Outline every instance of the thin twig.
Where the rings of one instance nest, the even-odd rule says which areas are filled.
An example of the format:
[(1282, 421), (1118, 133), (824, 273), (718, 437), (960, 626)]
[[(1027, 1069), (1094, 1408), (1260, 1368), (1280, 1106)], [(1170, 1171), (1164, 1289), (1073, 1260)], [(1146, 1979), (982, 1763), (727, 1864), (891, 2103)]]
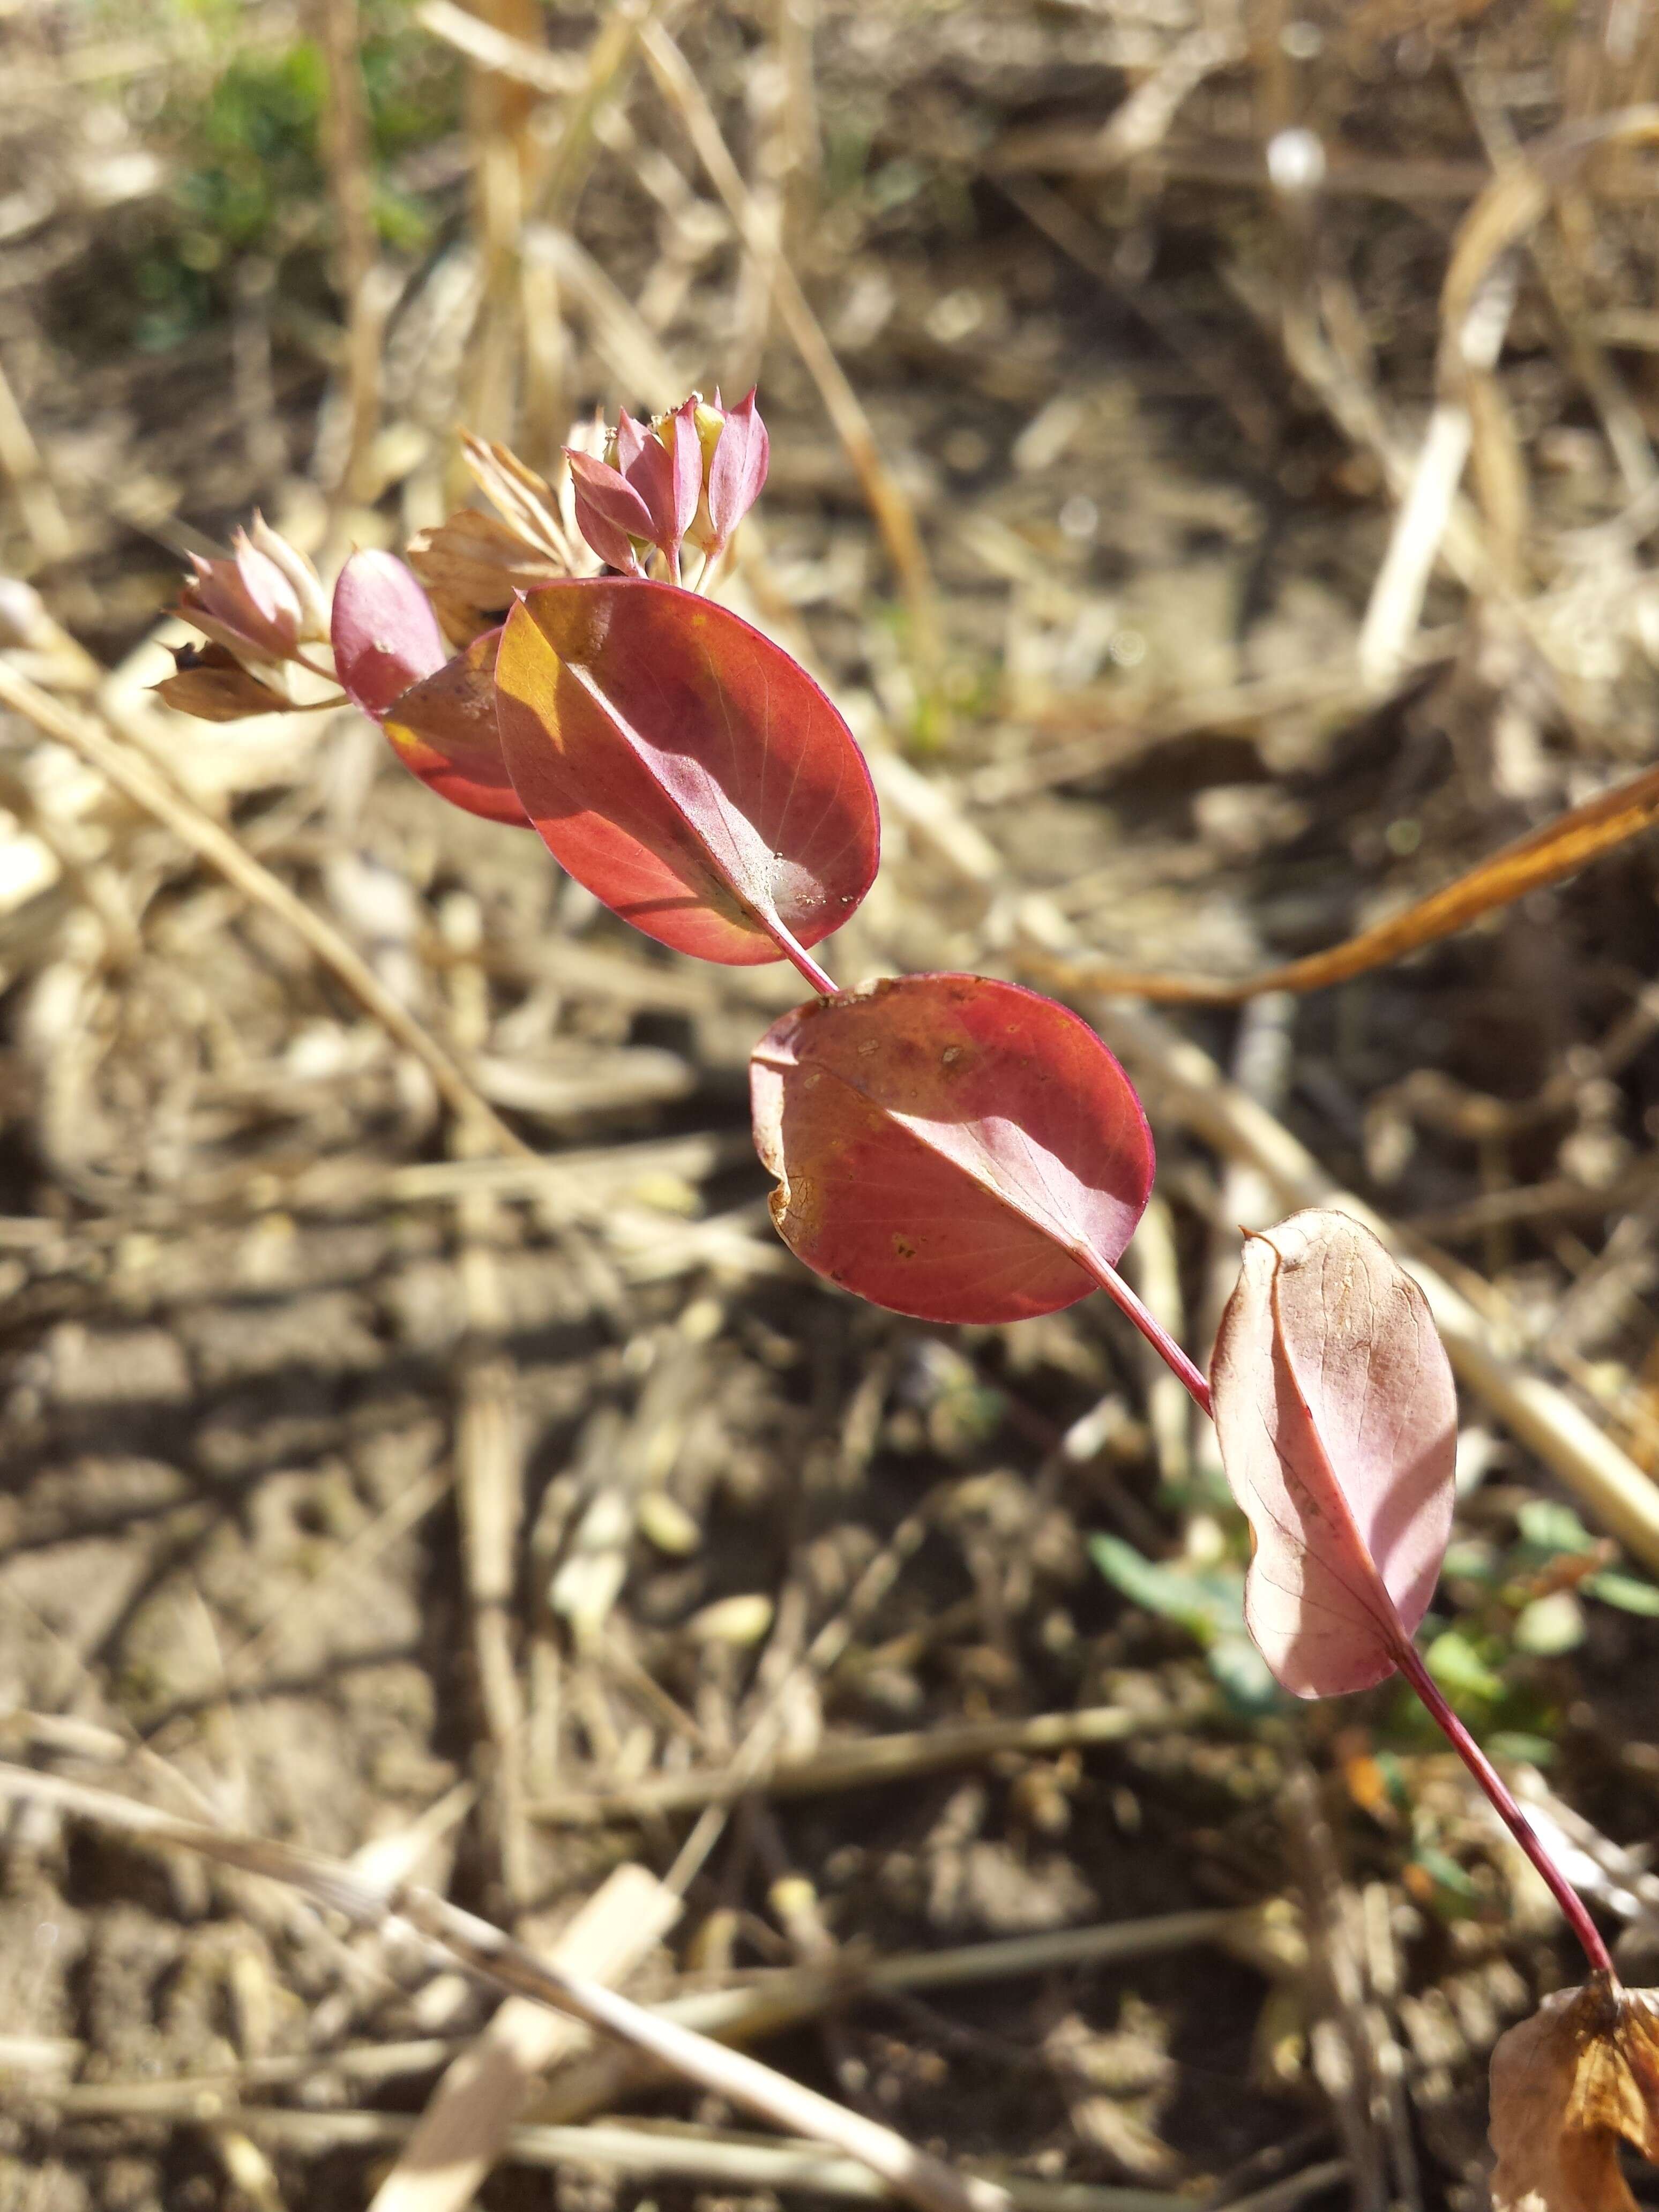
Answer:
[(362, 71), (357, 0), (317, 0), (317, 15), (326, 74), (324, 137), (337, 234), (337, 284), (346, 307), (348, 332), (346, 353), (348, 432), (335, 494), (337, 500), (364, 496), (369, 452), (379, 429), (381, 321), (374, 286), (374, 183), (370, 171), (366, 96)]
[(1012, 2212), (1012, 2200), (1001, 2186), (961, 2173), (878, 2124), (739, 2053), (661, 2017), (594, 1982), (543, 1960), (494, 1927), (430, 1892), (396, 1881), (389, 1887), (356, 1866), (277, 1844), (176, 1820), (132, 1801), (0, 1763), (0, 1796), (51, 1803), (72, 1814), (281, 1881), (358, 1923), (388, 1931), (401, 1920), (447, 1957), (491, 1984), (565, 2013), (655, 2057), (686, 2078), (787, 2132), (827, 2144), (867, 2167), (922, 2212)]
[(779, 315), (818, 390), (831, 422), (856, 472), (902, 588), (923, 658), (931, 657), (937, 647), (937, 611), (931, 570), (909, 501), (885, 463), (865, 410), (835, 354), (787, 258), (772, 252), (767, 232), (702, 86), (677, 44), (661, 25), (652, 23), (641, 36), (641, 52), (665, 97), (679, 116), (696, 153), (750, 254), (770, 269)]
[[(589, 2039), (571, 2021), (525, 1998), (513, 1997), (498, 2008), (486, 2028), (447, 2069), (370, 2206), (370, 2212), (461, 2212), (472, 2202), (492, 2164), (510, 2145), (511, 2127), (539, 2077), (582, 2048)], [(610, 1984), (619, 1980), (644, 1958), (677, 1917), (678, 1906), (657, 1881), (636, 1865), (617, 1869), (558, 1937), (551, 1954), (560, 1965)]]
[[(503, 2136), (502, 2154), (510, 2162), (535, 2169), (602, 2168), (641, 2179), (713, 2185), (723, 2191), (801, 2192), (836, 2201), (889, 2203), (898, 2194), (860, 2163), (830, 2155), (809, 2140), (774, 2141), (659, 2124), (649, 2128), (612, 2122), (583, 2126), (529, 2124), (510, 2127)], [(228, 2112), (239, 2126), (291, 2154), (320, 2156), (337, 2150), (411, 2148), (420, 2124), (401, 2115), (366, 2111), (316, 2112), (236, 2105)], [(1017, 2212), (1188, 2212), (1192, 2199), (1172, 2192), (1076, 2182), (1047, 2182), (1011, 2174), (997, 2178)], [(40, 2091), (40, 2100), (80, 2118), (118, 2115), (124, 2109), (119, 2097), (106, 2089), (57, 2096)], [(200, 2124), (206, 2116), (176, 2091), (146, 2100), (145, 2117)], [(1330, 2168), (1311, 2169), (1312, 2190), (1330, 2185)], [(383, 2190), (373, 2201), (374, 2212), (392, 2202)], [(452, 2202), (447, 2190), (432, 2203)]]
[(1143, 1714), (1112, 1705), (1036, 1716), (1030, 1719), (959, 1723), (860, 1740), (826, 1749), (805, 1760), (780, 1763), (768, 1773), (746, 1771), (743, 1761), (714, 1774), (659, 1775), (614, 1792), (567, 1793), (529, 1808), (532, 1817), (550, 1826), (586, 1826), (654, 1816), (731, 1802), (753, 1788), (772, 1796), (820, 1795), (884, 1784), (1015, 1752), (1031, 1753), (1125, 1741), (1136, 1735), (1194, 1728), (1212, 1711), (1206, 1705)]

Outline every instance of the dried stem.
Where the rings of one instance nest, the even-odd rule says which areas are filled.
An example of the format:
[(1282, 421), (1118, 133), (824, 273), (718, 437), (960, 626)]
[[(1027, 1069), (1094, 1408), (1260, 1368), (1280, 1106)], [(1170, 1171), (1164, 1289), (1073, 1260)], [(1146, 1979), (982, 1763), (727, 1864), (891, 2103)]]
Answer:
[(252, 855), (237, 838), (165, 777), (158, 767), (102, 724), (71, 710), (0, 660), (0, 701), (49, 738), (68, 747), (146, 814), (161, 823), (246, 897), (278, 915), (294, 929), (313, 955), (400, 1047), (422, 1061), (447, 1103), (460, 1115), (473, 1118), (502, 1153), (529, 1159), (529, 1148), (501, 1121), (454, 1060), (415, 1018), (341, 934)]
[(0, 1761), (0, 1799), (37, 1799), (107, 1827), (146, 1835), (159, 1846), (188, 1849), (222, 1864), (238, 1866), (287, 1884), (319, 1905), (365, 1925), (388, 1929), (401, 1920), (450, 1959), (497, 1988), (547, 2005), (656, 2058), (678, 2074), (791, 2134), (821, 2142), (859, 2161), (921, 2212), (1013, 2212), (1008, 2193), (994, 2183), (961, 2172), (887, 2129), (748, 2057), (723, 2046), (534, 1953), (494, 1927), (426, 1889), (377, 1881), (361, 1867), (269, 1841), (173, 1819), (132, 1801)]
[(318, 22), (326, 60), (325, 140), (331, 191), (337, 227), (337, 283), (346, 307), (348, 324), (347, 365), (349, 433), (335, 495), (343, 498), (364, 496), (369, 451), (379, 428), (381, 319), (374, 287), (374, 187), (369, 165), (368, 114), (361, 64), (357, 0), (318, 0)]

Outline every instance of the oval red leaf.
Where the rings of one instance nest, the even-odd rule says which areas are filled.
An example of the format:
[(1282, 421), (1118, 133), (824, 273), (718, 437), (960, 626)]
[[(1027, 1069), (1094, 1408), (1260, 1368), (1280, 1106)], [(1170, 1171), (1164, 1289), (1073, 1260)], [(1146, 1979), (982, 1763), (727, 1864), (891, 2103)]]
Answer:
[(411, 571), (392, 556), (377, 549), (356, 551), (344, 564), (337, 580), (331, 607), (331, 635), (337, 678), (351, 702), (377, 721), (408, 689), (440, 670), (450, 653), (427, 595)]
[(401, 694), (386, 714), (383, 728), (404, 764), (434, 792), (457, 806), (495, 822), (528, 827), (528, 818), (507, 771), (497, 722), (495, 670), (501, 629), (498, 628), (484, 633), (430, 677)]
[(1255, 1544), (1245, 1589), (1246, 1623), (1277, 1680), (1298, 1697), (1324, 1696), (1369, 1688), (1395, 1672), (1431, 1598), (1449, 1534), (1453, 1505), (1457, 1403), (1451, 1370), (1423, 1292), (1370, 1231), (1342, 1213), (1314, 1208), (1248, 1239), (1239, 1280), (1224, 1313), (1211, 1365), (1214, 1419), (1227, 1481), (1250, 1523)]
[(1153, 1182), (1153, 1143), (1135, 1091), (1113, 1055), (1082, 1020), (1051, 1000), (1011, 983), (955, 974), (901, 977), (791, 1011), (771, 1027), (751, 1056), (751, 1094), (757, 1152), (778, 1184), (770, 1203), (780, 1235), (805, 1263), (873, 1303), (939, 1322), (1004, 1322), (1060, 1309), (1103, 1285), (1138, 1223)]
[(878, 860), (878, 819), (869, 773), (850, 731), (821, 690), (788, 655), (726, 609), (665, 583), (602, 577), (557, 581), (532, 592), (508, 614), (496, 663), (497, 712), (505, 762), (524, 809), (559, 862), (629, 923), (670, 946), (728, 964), (754, 964), (818, 942), (847, 920), (872, 883)]

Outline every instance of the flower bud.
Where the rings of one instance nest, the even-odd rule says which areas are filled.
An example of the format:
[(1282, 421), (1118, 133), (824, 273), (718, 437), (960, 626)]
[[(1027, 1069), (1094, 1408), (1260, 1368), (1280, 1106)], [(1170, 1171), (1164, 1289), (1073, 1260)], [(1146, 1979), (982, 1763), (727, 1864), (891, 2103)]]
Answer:
[(196, 577), (185, 583), (175, 612), (234, 655), (274, 663), (291, 658), (307, 629), (307, 611), (285, 568), (239, 530), (233, 538), (233, 557), (208, 562), (191, 556)]
[(567, 448), (574, 481), (576, 520), (585, 540), (609, 566), (639, 574), (641, 544), (657, 546), (677, 575), (680, 544), (697, 510), (702, 484), (702, 454), (694, 420), (695, 398), (643, 426), (623, 410), (603, 461)]
[(611, 567), (639, 575), (642, 547), (653, 545), (662, 552), (677, 580), (680, 545), (687, 538), (713, 560), (759, 494), (767, 472), (770, 443), (750, 392), (737, 409), (724, 409), (717, 390), (712, 404), (694, 392), (680, 406), (641, 424), (623, 410), (599, 460), (574, 448), (566, 448), (574, 481), (576, 521), (589, 546)]
[(301, 605), (302, 620), (300, 636), (307, 641), (325, 641), (329, 635), (330, 605), (315, 568), (306, 556), (266, 521), (256, 508), (248, 536), (252, 547), (267, 557), (284, 575)]
[(703, 464), (703, 495), (688, 534), (711, 561), (717, 556), (757, 497), (766, 478), (769, 459), (769, 439), (756, 404), (754, 389), (737, 408), (724, 410), (716, 392), (714, 404), (699, 404), (694, 414)]

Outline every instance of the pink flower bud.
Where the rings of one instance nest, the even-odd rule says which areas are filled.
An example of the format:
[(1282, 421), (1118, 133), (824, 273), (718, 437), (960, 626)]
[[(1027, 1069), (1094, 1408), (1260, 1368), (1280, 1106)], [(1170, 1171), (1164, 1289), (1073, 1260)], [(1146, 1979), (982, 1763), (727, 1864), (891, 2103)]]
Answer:
[(640, 574), (639, 548), (643, 543), (659, 548), (678, 579), (679, 548), (688, 536), (712, 560), (757, 498), (766, 477), (770, 444), (751, 392), (738, 407), (726, 410), (716, 391), (712, 406), (694, 392), (678, 408), (644, 425), (622, 410), (604, 461), (568, 447), (578, 526), (589, 545), (610, 567)]
[(281, 661), (292, 657), (306, 629), (306, 609), (284, 569), (239, 530), (233, 539), (233, 558), (206, 562), (191, 556), (196, 577), (184, 586), (175, 612), (233, 653), (265, 661)]
[(565, 449), (573, 479), (574, 512), (577, 526), (586, 543), (607, 566), (635, 575), (641, 571), (633, 540), (651, 541), (653, 536), (652, 515), (642, 497), (618, 469), (574, 449)]
[(302, 611), (301, 640), (323, 642), (329, 637), (330, 618), (329, 601), (316, 570), (307, 556), (265, 521), (262, 514), (256, 508), (248, 536), (252, 547), (271, 562), (285, 576)]
[(756, 501), (764, 483), (769, 462), (769, 438), (757, 407), (754, 388), (738, 406), (726, 412), (708, 467), (708, 507), (713, 540), (710, 554), (722, 547)]

